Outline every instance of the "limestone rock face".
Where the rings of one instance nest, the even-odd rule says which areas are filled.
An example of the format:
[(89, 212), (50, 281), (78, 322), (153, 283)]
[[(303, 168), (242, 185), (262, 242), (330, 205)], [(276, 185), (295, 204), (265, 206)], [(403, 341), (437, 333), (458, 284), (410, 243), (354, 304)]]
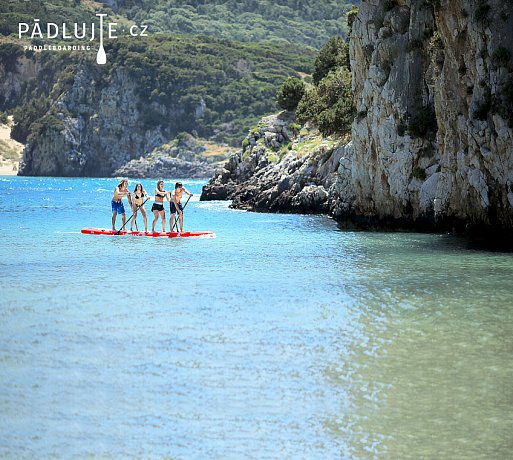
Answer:
[(446, 0), (435, 1), (415, 0), (398, 0), (394, 2), (362, 1), (353, 26), (350, 47), (351, 64), (358, 116), (352, 126), (352, 157), (341, 164), (337, 186), (339, 200), (334, 213), (341, 220), (365, 217), (376, 221), (397, 220), (415, 225), (421, 221), (430, 226), (462, 224), (513, 229), (513, 94), (513, 9), (511, 2)]
[[(392, 2), (362, 1), (352, 27), (350, 54), (357, 115), (352, 126), (352, 141), (346, 145), (319, 146), (302, 156), (299, 148), (301, 136), (291, 133), (286, 121), (279, 117), (269, 118), (246, 138), (247, 149), (233, 156), (204, 189), (203, 199), (233, 199), (233, 206), (259, 210), (332, 213), (342, 224), (376, 227), (419, 228), (433, 230), (458, 229), (497, 230), (511, 233), (513, 229), (513, 27), (513, 8), (511, 3), (494, 0), (398, 0)], [(293, 148), (288, 152), (282, 148), (289, 141)]]
[(200, 200), (221, 200), (232, 199), (234, 207), (259, 211), (321, 213), (329, 213), (335, 204), (335, 185), (340, 157), (344, 149), (338, 143), (328, 139), (323, 140), (318, 134), (306, 132), (294, 133), (290, 126), (293, 119), (289, 113), (284, 113), (263, 118), (257, 128), (251, 131), (247, 138), (247, 147), (231, 156), (224, 166), (216, 171), (214, 176), (203, 190)]
[[(49, 114), (41, 119), (41, 127), (36, 135), (29, 136), (20, 165), (19, 175), (90, 176), (103, 176), (120, 175), (136, 177), (210, 177), (215, 168), (209, 159), (195, 157), (205, 149), (197, 146), (176, 146), (168, 150), (169, 143), (177, 134), (179, 121), (185, 108), (177, 106), (166, 107), (144, 99), (138, 90), (139, 84), (129, 72), (122, 68), (114, 69), (106, 82), (102, 77), (102, 70), (97, 66), (83, 63), (77, 65), (68, 87), (52, 105)], [(16, 76), (25, 67), (27, 79), (34, 78), (30, 75), (31, 69), (37, 73), (37, 63), (30, 67), (24, 58), (18, 58), (17, 72), (7, 74)], [(148, 114), (162, 123), (148, 122)]]
[(36, 76), (40, 70), (40, 66), (37, 60), (21, 56), (10, 66), (5, 63), (0, 62), (0, 107), (4, 110), (15, 106), (22, 91), (22, 86), (28, 81)]
[[(62, 95), (55, 108), (57, 117), (63, 125), (63, 129), (46, 130), (26, 146), (20, 169), (21, 175), (108, 176), (131, 160), (138, 157), (169, 140), (167, 134), (163, 129), (146, 130), (142, 125), (140, 110), (142, 102), (136, 91), (137, 87), (136, 82), (122, 69), (114, 71), (109, 86), (102, 87), (99, 81), (98, 70), (90, 67), (78, 66), (71, 88)], [(169, 116), (165, 111), (161, 111), (162, 117)]]

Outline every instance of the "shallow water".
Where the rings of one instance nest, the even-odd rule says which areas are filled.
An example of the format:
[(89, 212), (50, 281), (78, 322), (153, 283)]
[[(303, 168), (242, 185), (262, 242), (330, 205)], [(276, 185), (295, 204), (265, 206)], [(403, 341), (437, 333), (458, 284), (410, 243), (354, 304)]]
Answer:
[[(465, 240), (445, 235), (342, 232), (331, 219), (320, 216), (255, 214), (231, 210), (226, 202), (198, 202), (202, 181), (185, 181), (196, 195), (186, 208), (186, 230), (215, 230), (217, 239), (172, 239), (81, 235), (81, 226), (110, 227), (110, 196), (117, 182), (113, 179), (81, 179), (0, 177), (0, 235), (2, 239), (0, 310), (0, 458), (133, 458), (509, 458), (513, 449), (513, 254), (471, 250)], [(154, 189), (153, 181), (143, 181), (148, 192)]]

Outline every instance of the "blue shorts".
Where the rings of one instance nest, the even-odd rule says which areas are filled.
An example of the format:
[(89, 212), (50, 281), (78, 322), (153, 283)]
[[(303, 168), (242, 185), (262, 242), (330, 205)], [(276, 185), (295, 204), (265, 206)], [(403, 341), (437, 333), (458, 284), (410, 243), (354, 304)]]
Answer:
[(113, 200), (111, 202), (113, 212), (117, 212), (119, 214), (125, 214), (125, 210), (122, 201), (117, 202)]

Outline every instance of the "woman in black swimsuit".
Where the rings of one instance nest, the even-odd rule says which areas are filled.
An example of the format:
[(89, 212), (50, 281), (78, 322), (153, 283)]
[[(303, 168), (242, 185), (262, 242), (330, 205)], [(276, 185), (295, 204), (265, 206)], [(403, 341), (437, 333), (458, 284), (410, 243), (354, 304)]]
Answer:
[(136, 231), (138, 231), (137, 218), (138, 211), (140, 210), (143, 217), (145, 232), (147, 234), (147, 217), (146, 212), (143, 205), (145, 198), (149, 200), (149, 196), (143, 187), (141, 183), (137, 183), (133, 193), (134, 193), (133, 219), (130, 227), (130, 231), (132, 231), (134, 222), (135, 224)]
[(155, 230), (155, 225), (158, 219), (159, 215), (160, 215), (162, 222), (162, 232), (165, 232), (166, 221), (165, 214), (164, 205), (163, 201), (166, 196), (167, 198), (167, 192), (163, 190), (164, 181), (159, 180), (155, 192), (155, 201), (151, 209), (154, 215), (154, 218), (152, 226), (152, 232), (156, 231)]

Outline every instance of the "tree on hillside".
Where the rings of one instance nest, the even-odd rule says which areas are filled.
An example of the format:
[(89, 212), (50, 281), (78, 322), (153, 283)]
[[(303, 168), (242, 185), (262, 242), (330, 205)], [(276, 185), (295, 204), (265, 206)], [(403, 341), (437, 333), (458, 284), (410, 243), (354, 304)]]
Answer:
[(328, 41), (322, 48), (319, 53), (314, 64), (315, 68), (312, 76), (315, 84), (317, 84), (332, 70), (342, 66), (349, 68), (349, 48), (347, 43), (340, 37), (331, 37)]
[(305, 83), (300, 79), (293, 77), (288, 77), (284, 82), (278, 91), (277, 96), (277, 101), (280, 108), (291, 111), (295, 110), (299, 102), (302, 98), (305, 93)]

